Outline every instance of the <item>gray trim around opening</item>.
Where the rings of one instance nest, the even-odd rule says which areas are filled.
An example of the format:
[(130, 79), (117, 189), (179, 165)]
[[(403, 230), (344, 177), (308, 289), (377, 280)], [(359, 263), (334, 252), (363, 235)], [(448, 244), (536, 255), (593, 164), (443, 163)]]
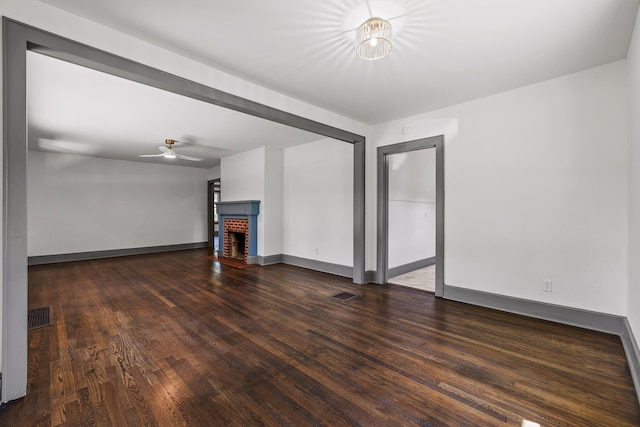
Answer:
[(27, 153), (26, 67), (27, 31), (25, 27), (9, 22), (3, 18), (3, 150), (4, 154), (3, 167), (3, 244), (2, 353), (2, 377), (1, 404), (26, 395), (27, 379), (27, 227), (26, 221), (27, 215), (26, 160)]
[(389, 160), (389, 155), (425, 149), (435, 148), (436, 153), (436, 278), (435, 295), (439, 297), (444, 295), (444, 205), (445, 201), (444, 180), (444, 135), (431, 137), (387, 146), (378, 147), (377, 156), (377, 252), (376, 284), (385, 284), (389, 278), (388, 259), (388, 241), (389, 225), (388, 212), (389, 176), (388, 172)]
[(367, 283), (365, 275), (365, 172), (365, 163), (366, 159), (365, 152), (365, 143), (362, 139), (361, 141), (354, 141), (354, 150), (353, 154), (354, 166), (354, 177), (353, 182), (354, 188), (353, 199), (353, 224), (355, 232), (353, 238), (353, 247), (354, 255), (352, 272), (353, 283), (359, 284), (363, 284)]
[(418, 260), (407, 264), (401, 265), (396, 267), (388, 268), (388, 277), (390, 278), (405, 274), (413, 271), (433, 265), (436, 263), (436, 257), (429, 258)]
[(38, 256), (32, 256), (28, 258), (28, 265), (31, 266), (47, 264), (68, 262), (108, 258), (135, 255), (151, 254), (155, 253), (204, 248), (209, 247), (208, 242), (198, 242), (194, 243), (190, 243), (158, 246), (129, 248), (110, 250), (83, 252)]
[(365, 187), (364, 183), (365, 149), (365, 137), (360, 135), (267, 106), (165, 72), (7, 18), (3, 17), (3, 147), (4, 152), (3, 167), (4, 178), (3, 193), (3, 303), (2, 366), (0, 370), (3, 376), (0, 404), (24, 396), (26, 392), (27, 358), (27, 228), (26, 178), (27, 156), (26, 131), (27, 127), (26, 104), (26, 51), (33, 50), (43, 54), (216, 105), (353, 144), (354, 152), (354, 265), (348, 275), (356, 283), (365, 283), (365, 224), (364, 209)]
[(214, 247), (215, 232), (214, 227), (214, 205), (216, 182), (219, 186), (220, 182), (220, 178), (215, 178), (217, 179), (208, 180), (207, 187), (207, 223), (208, 241), (208, 245), (213, 251)]

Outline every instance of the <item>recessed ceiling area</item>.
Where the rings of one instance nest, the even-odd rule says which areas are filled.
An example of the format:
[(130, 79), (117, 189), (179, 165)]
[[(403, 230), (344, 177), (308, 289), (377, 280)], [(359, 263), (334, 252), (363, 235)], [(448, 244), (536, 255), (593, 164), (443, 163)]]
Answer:
[[(628, 48), (639, 0), (548, 0), (526, 1), (500, 0), (327, 0), (245, 0), (223, 1), (199, 0), (145, 0), (129, 1), (41, 0), (48, 4), (136, 37), (279, 92), (365, 123), (374, 124), (429, 111), (575, 72), (625, 58)], [(390, 20), (394, 28), (393, 51), (381, 60), (364, 62), (355, 55), (353, 29), (371, 15)]]
[[(145, 85), (33, 52), (27, 52), (28, 131), (28, 149), (32, 150), (82, 155), (115, 159), (206, 168), (219, 165), (221, 158), (263, 146), (285, 148), (321, 139), (321, 136)], [(205, 159), (198, 162), (179, 159), (151, 158), (139, 158), (139, 154), (160, 154), (158, 146), (164, 146), (165, 138), (184, 142), (175, 144), (176, 153)]]

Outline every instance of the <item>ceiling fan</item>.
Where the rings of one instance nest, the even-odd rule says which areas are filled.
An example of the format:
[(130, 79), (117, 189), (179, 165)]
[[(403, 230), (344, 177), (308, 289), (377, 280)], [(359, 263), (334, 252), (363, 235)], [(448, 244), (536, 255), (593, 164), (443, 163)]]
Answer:
[(177, 154), (172, 147), (178, 141), (171, 139), (165, 139), (166, 146), (160, 146), (158, 147), (162, 154), (142, 154), (138, 157), (162, 157), (170, 159), (178, 158), (190, 161), (201, 161), (204, 159), (185, 155)]

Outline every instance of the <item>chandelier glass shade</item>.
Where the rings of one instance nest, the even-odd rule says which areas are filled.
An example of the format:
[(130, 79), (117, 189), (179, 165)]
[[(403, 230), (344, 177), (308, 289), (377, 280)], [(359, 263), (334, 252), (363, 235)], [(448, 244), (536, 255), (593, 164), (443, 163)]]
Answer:
[(392, 49), (392, 28), (389, 22), (380, 18), (375, 17), (366, 21), (356, 29), (356, 53), (361, 59), (372, 60), (379, 59), (389, 54)]

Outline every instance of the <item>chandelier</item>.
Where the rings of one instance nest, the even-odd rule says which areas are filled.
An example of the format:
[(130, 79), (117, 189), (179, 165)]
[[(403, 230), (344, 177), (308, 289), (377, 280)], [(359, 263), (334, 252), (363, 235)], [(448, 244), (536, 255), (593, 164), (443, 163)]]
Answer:
[(356, 29), (356, 53), (360, 58), (368, 60), (374, 60), (379, 59), (389, 54), (392, 49), (392, 28), (390, 23), (383, 19), (374, 17), (367, 20)]

